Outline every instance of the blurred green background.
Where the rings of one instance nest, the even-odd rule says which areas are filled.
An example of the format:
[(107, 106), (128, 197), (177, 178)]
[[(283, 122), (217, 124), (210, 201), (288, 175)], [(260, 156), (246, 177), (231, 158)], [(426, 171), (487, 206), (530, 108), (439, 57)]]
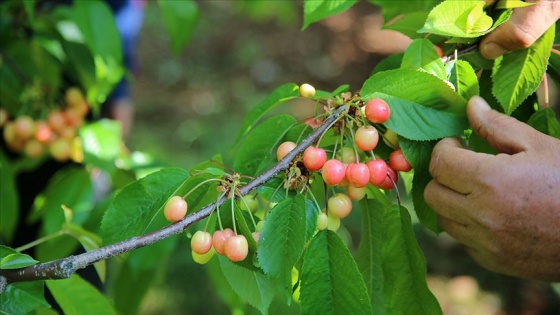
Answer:
[[(227, 164), (228, 153), (243, 118), (249, 110), (275, 88), (287, 82), (310, 83), (321, 90), (331, 90), (342, 84), (350, 84), (351, 92), (359, 89), (377, 62), (387, 54), (397, 51), (406, 41), (396, 33), (379, 31), (382, 23), (378, 8), (363, 1), (348, 11), (301, 31), (302, 10), (300, 1), (199, 1), (200, 19), (192, 39), (179, 55), (174, 55), (163, 25), (158, 6), (150, 1), (146, 7), (144, 22), (137, 49), (140, 70), (133, 80), (132, 95), (136, 110), (133, 132), (128, 140), (129, 149), (149, 152), (166, 165), (188, 168), (221, 152)], [(559, 299), (549, 284), (506, 277), (485, 271), (474, 263), (457, 243), (445, 236), (436, 237), (417, 226), (416, 231), (427, 258), (430, 275), (429, 283), (440, 302), (446, 314), (560, 314)], [(141, 314), (257, 314), (254, 308), (239, 303), (223, 279), (210, 277), (206, 268), (195, 264), (190, 257), (189, 240), (185, 237), (167, 265), (158, 275), (158, 284), (149, 291), (141, 306)], [(289, 112), (302, 120), (313, 112), (313, 104), (302, 100), (283, 106), (276, 112)], [(269, 310), (274, 314), (298, 313), (297, 302), (288, 308), (283, 301), (275, 301)], [(354, 214), (343, 222), (349, 231), (359, 230), (359, 214)], [(209, 267), (217, 270), (217, 259), (213, 259)], [(224, 301), (237, 307), (232, 311)]]

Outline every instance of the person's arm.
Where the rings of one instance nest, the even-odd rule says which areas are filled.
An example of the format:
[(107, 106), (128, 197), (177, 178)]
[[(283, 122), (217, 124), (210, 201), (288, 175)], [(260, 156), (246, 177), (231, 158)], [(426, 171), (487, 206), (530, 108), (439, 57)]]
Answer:
[(497, 272), (522, 277), (553, 281), (560, 281), (560, 140), (541, 133), (529, 126), (513, 118), (492, 110), (482, 98), (474, 97), (468, 102), (467, 113), (472, 129), (501, 154), (495, 155), (474, 152), (462, 147), (458, 140), (449, 138), (440, 141), (433, 150), (430, 166), (430, 172), (433, 178), (426, 188), (424, 195), (427, 202), (438, 214), (439, 222), (442, 228), (466, 247), (473, 258), (484, 267)]
[(508, 52), (519, 49), (527, 48), (533, 44), (548, 28), (560, 18), (560, 0), (541, 0), (539, 1), (526, 1), (529, 2), (539, 2), (531, 6), (514, 9), (511, 18), (505, 23), (496, 28), (495, 30), (483, 38), (480, 44), (480, 51), (483, 57), (490, 59), (494, 59)]

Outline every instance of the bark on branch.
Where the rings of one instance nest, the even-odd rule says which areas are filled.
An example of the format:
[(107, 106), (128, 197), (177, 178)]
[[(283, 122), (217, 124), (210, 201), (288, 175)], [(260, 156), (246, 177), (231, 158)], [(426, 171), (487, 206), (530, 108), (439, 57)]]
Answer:
[[(0, 294), (2, 294), (8, 284), (17, 282), (67, 278), (77, 271), (99, 261), (107, 259), (154, 243), (180, 233), (193, 224), (209, 216), (214, 206), (214, 202), (198, 211), (187, 216), (182, 220), (154, 232), (136, 237), (81, 254), (18, 269), (6, 270), (0, 270)], [(268, 181), (280, 172), (287, 169), (291, 161), (300, 153), (315, 142), (327, 129), (334, 121), (338, 120), (346, 106), (341, 106), (327, 117), (321, 125), (317, 127), (314, 131), (274, 166), (240, 188), (241, 195), (245, 195)], [(220, 206), (228, 199), (224, 197), (216, 202)]]

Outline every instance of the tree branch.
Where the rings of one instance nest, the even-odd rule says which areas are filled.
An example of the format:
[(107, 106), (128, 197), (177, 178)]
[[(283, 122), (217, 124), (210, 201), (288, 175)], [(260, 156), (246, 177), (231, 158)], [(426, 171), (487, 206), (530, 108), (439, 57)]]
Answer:
[[(180, 233), (193, 224), (209, 216), (214, 206), (213, 202), (200, 210), (189, 215), (180, 221), (156, 231), (103, 247), (82, 254), (18, 269), (6, 270), (0, 270), (0, 294), (3, 293), (7, 284), (17, 282), (67, 278), (77, 271), (99, 261), (107, 259), (154, 243)], [(329, 125), (338, 119), (346, 106), (341, 106), (326, 118), (324, 122), (274, 166), (240, 188), (241, 195), (245, 195), (268, 181), (281, 171), (286, 170), (293, 159), (311, 145), (328, 129)], [(224, 197), (215, 202), (220, 206), (228, 199)]]

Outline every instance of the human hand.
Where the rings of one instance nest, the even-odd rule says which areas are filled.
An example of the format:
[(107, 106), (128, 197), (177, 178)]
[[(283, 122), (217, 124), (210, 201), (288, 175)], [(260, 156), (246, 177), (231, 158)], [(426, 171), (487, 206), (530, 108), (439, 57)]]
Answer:
[(494, 59), (510, 51), (529, 47), (554, 23), (560, 18), (560, 1), (550, 0), (537, 0), (538, 3), (531, 6), (514, 9), (510, 19), (483, 38), (479, 46), (481, 55), (488, 59)]
[(431, 159), (430, 172), (433, 178), (424, 191), (425, 201), (437, 212), (440, 226), (455, 239), (466, 246), (468, 252), (477, 262), (488, 269), (501, 273), (522, 277), (553, 281), (560, 281), (560, 141), (542, 133), (515, 119), (492, 110), (482, 98), (476, 96), (471, 98), (467, 106), (467, 113), (471, 128), (501, 154), (495, 155), (474, 152), (462, 147), (456, 139), (443, 139), (434, 148)]

